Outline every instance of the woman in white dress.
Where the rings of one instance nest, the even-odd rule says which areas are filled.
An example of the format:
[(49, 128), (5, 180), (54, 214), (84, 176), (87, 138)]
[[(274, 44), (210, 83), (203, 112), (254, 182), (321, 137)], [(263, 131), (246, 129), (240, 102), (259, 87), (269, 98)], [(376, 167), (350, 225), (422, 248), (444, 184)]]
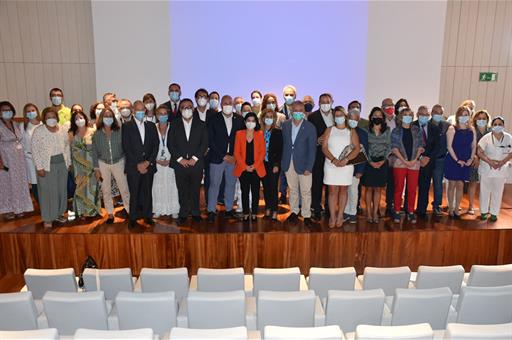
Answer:
[(322, 150), (325, 156), (324, 171), (324, 184), (329, 185), (329, 207), (330, 213), (329, 228), (341, 227), (345, 221), (343, 215), (346, 206), (348, 189), (352, 182), (353, 173), (354, 169), (353, 165), (348, 165), (349, 160), (354, 158), (359, 154), (360, 148), (358, 134), (351, 130), (347, 123), (347, 115), (343, 107), (338, 106), (333, 110), (334, 122), (334, 126), (327, 128), (323, 136)]
[(165, 106), (159, 106), (156, 111), (156, 115), (158, 119), (157, 128), (160, 142), (159, 151), (157, 158), (157, 171), (154, 178), (152, 193), (153, 201), (153, 209), (154, 217), (157, 218), (163, 215), (171, 215), (174, 219), (178, 218), (178, 213), (180, 208), (178, 198), (178, 194), (174, 170), (169, 166), (171, 155), (167, 146), (167, 141), (169, 133), (169, 127), (167, 110)]
[(22, 141), (24, 152), (27, 171), (27, 177), (33, 193), (36, 202), (39, 202), (39, 198), (37, 184), (37, 178), (36, 171), (32, 154), (32, 149), (31, 145), (32, 137), (34, 131), (41, 123), (39, 116), (39, 111), (36, 105), (29, 103), (24, 106), (23, 111), (23, 116), (25, 120), (24, 131)]

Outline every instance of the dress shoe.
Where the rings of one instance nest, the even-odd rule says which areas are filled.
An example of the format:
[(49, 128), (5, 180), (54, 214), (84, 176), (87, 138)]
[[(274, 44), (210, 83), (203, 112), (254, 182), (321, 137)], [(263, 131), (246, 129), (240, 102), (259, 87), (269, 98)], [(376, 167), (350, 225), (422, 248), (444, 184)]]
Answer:
[(312, 225), (312, 221), (311, 218), (304, 218), (304, 224), (305, 226), (309, 226)]
[(298, 218), (297, 214), (293, 213), (292, 213), (287, 217), (286, 222), (295, 222), (299, 219)]
[(214, 212), (209, 212), (208, 214), (207, 221), (210, 222), (214, 222), (215, 220), (215, 216), (216, 216)]
[(153, 219), (151, 218), (146, 218), (145, 217), (144, 222), (147, 224), (151, 226), (155, 225), (155, 223)]
[(199, 222), (202, 221), (202, 217), (199, 215), (194, 215), (196, 216), (192, 216), (192, 218), (195, 222)]
[(135, 221), (130, 220), (128, 224), (128, 229), (133, 229), (139, 226), (137, 222), (138, 221), (133, 220)]
[(183, 225), (185, 224), (187, 219), (184, 217), (179, 217), (177, 221), (178, 226), (179, 225)]
[(114, 222), (114, 217), (110, 217), (106, 220), (106, 224), (113, 224)]
[(226, 211), (224, 214), (224, 217), (230, 219), (234, 217), (233, 210), (228, 210), (230, 211)]

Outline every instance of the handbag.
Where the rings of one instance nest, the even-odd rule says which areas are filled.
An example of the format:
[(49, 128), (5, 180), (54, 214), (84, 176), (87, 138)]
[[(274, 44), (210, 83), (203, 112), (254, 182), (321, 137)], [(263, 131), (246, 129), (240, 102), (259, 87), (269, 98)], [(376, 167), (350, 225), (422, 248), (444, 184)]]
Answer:
[(83, 274), (84, 270), (87, 268), (98, 268), (97, 264), (93, 257), (89, 255), (87, 257), (82, 265), (80, 274), (79, 275), (78, 287), (82, 288), (84, 287)]
[[(356, 156), (356, 157), (348, 161), (347, 165), (355, 165), (363, 163), (368, 161), (368, 156), (367, 158), (366, 152), (363, 145), (360, 145), (360, 151)], [(354, 148), (355, 147), (351, 144), (345, 147), (340, 154), (338, 158), (340, 160), (344, 159), (351, 153)]]

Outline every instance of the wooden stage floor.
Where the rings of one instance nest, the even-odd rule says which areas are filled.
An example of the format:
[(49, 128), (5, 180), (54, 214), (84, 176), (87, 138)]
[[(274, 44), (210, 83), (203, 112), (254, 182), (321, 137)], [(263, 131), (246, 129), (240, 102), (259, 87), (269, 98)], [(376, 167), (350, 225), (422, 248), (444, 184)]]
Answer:
[[(215, 223), (189, 221), (186, 225), (180, 226), (166, 218), (157, 219), (155, 227), (143, 226), (134, 230), (128, 230), (126, 221), (118, 217), (113, 225), (104, 224), (106, 218), (89, 221), (76, 221), (45, 231), (38, 215), (34, 214), (12, 221), (0, 221), (0, 278), (18, 277), (28, 268), (54, 268), (73, 267), (78, 274), (87, 255), (94, 256), (100, 268), (130, 267), (136, 276), (142, 267), (165, 268), (187, 266), (191, 275), (200, 267), (220, 268), (233, 267), (244, 267), (247, 273), (258, 267), (283, 267), (298, 266), (305, 275), (311, 266), (328, 267), (354, 266), (359, 274), (363, 272), (365, 266), (394, 266), (409, 265), (413, 271), (420, 265), (439, 265), (462, 264), (468, 271), (472, 264), (495, 264), (512, 263), (512, 186), (507, 186), (504, 195), (502, 210), (497, 222), (493, 223), (478, 220), (479, 211), (474, 215), (464, 214), (462, 220), (450, 220), (446, 213), (440, 219), (430, 216), (414, 225), (406, 221), (396, 225), (388, 218), (382, 218), (378, 225), (367, 223), (364, 216), (359, 216), (356, 224), (346, 224), (340, 229), (329, 229), (325, 220), (308, 227), (301, 221), (295, 224), (284, 222), (289, 213), (287, 206), (280, 206), (279, 223), (260, 218), (255, 222), (242, 222), (238, 220), (225, 220), (221, 211)], [(465, 199), (462, 204), (463, 213), (468, 204)], [(5, 286), (0, 279), (0, 290)]]

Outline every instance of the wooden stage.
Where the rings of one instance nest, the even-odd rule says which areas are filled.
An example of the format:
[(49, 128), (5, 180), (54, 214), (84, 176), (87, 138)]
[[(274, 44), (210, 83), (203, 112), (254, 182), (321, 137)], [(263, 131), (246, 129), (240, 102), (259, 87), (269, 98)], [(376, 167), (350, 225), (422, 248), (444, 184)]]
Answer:
[[(330, 267), (354, 266), (359, 274), (367, 266), (396, 266), (409, 265), (413, 271), (420, 265), (442, 265), (461, 264), (469, 271), (471, 264), (495, 264), (512, 263), (512, 186), (507, 186), (501, 213), (496, 223), (481, 221), (476, 216), (464, 215), (462, 220), (452, 221), (446, 214), (440, 218), (419, 219), (417, 225), (404, 221), (396, 225), (388, 218), (382, 218), (379, 224), (367, 224), (364, 216), (359, 216), (356, 224), (345, 224), (343, 228), (329, 230), (326, 221), (305, 228), (302, 222), (291, 225), (282, 221), (288, 216), (288, 206), (281, 206), (280, 222), (273, 222), (260, 218), (255, 222), (225, 221), (220, 213), (215, 223), (199, 222), (179, 227), (167, 218), (157, 219), (154, 227), (144, 226), (136, 230), (128, 230), (126, 222), (118, 217), (113, 225), (104, 224), (106, 218), (83, 222), (76, 221), (45, 231), (38, 215), (34, 214), (16, 220), (0, 222), (0, 277), (19, 277), (28, 268), (54, 268), (73, 267), (78, 274), (87, 255), (94, 256), (100, 268), (132, 267), (134, 275), (138, 275), (142, 267), (188, 267), (190, 274), (194, 274), (199, 267), (221, 268), (232, 267), (244, 267), (247, 273), (258, 267), (283, 267), (298, 266), (305, 275), (311, 266)], [(463, 201), (462, 208), (467, 207), (467, 201)], [(0, 289), (4, 289), (0, 279)]]

